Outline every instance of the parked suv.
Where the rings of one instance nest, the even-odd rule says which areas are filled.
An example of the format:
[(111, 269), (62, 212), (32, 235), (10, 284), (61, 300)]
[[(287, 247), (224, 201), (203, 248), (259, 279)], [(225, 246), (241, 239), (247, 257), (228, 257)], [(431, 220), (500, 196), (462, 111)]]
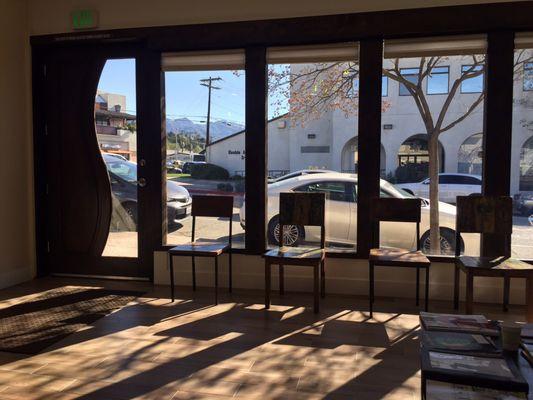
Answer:
[[(102, 156), (106, 165), (110, 180), (112, 193), (136, 225), (137, 223), (137, 194), (138, 190), (137, 183), (137, 164), (115, 155), (104, 153)], [(192, 201), (188, 191), (183, 187), (173, 181), (167, 180), (167, 206), (168, 224), (169, 228), (175, 228), (179, 220), (185, 218), (190, 212), (190, 206)]]
[[(477, 175), (457, 173), (441, 173), (439, 176), (439, 201), (455, 204), (457, 196), (467, 196), (473, 194), (481, 193), (481, 187), (482, 181), (481, 176)], [(397, 186), (410, 193), (418, 197), (425, 198), (429, 198), (429, 187), (430, 179), (428, 178), (420, 182), (414, 183), (402, 183), (397, 185)]]

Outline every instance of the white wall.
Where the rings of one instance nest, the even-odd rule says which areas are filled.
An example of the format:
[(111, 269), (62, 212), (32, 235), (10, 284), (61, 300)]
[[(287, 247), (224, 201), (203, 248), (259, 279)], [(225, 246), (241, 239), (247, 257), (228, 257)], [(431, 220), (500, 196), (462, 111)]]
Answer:
[[(208, 147), (207, 154), (207, 162), (218, 165), (228, 170), (230, 176), (234, 175), (238, 171), (245, 171), (245, 133), (240, 133), (215, 142)], [(268, 126), (268, 158), (271, 165), (268, 169), (289, 170), (290, 151), (289, 138), (290, 135), (289, 122), (282, 118), (269, 121)]]
[(0, 212), (0, 289), (29, 279), (33, 276), (35, 263), (33, 197), (31, 120), (30, 73), (29, 40), (28, 36), (27, 3), (22, 0), (0, 0), (0, 175), (1, 189)]
[[(368, 296), (368, 263), (363, 260), (346, 260), (329, 258), (326, 262), (326, 293)], [(387, 296), (403, 298), (412, 298), (414, 305), (415, 282), (416, 271), (410, 269), (377, 267), (375, 274), (376, 284), (375, 288), (377, 296)], [(233, 286), (239, 288), (264, 290), (264, 260), (258, 256), (233, 255)], [(453, 264), (445, 264), (433, 263), (431, 267), (430, 280), (430, 300), (453, 300)], [(501, 303), (503, 298), (503, 283), (501, 279), (485, 278), (475, 278), (474, 301)], [(310, 268), (293, 267), (287, 266), (285, 270), (285, 290), (312, 292), (313, 277)], [(197, 285), (213, 288), (213, 260), (196, 258)], [(176, 285), (191, 286), (191, 264), (190, 257), (176, 257), (174, 261)], [(169, 285), (169, 273), (166, 254), (162, 252), (155, 252), (155, 266), (154, 274), (155, 284)], [(525, 304), (525, 285), (522, 279), (512, 279), (510, 300), (511, 304)], [(219, 282), (222, 287), (227, 287), (228, 275), (227, 258), (221, 260)], [(278, 290), (277, 268), (273, 265), (272, 290)], [(461, 275), (461, 300), (465, 295), (465, 277)], [(346, 307), (351, 307), (350, 300), (346, 299)], [(421, 284), (421, 296), (423, 296), (423, 284)], [(424, 282), (424, 276), (422, 271), (421, 282)], [(310, 294), (309, 305), (312, 302)]]

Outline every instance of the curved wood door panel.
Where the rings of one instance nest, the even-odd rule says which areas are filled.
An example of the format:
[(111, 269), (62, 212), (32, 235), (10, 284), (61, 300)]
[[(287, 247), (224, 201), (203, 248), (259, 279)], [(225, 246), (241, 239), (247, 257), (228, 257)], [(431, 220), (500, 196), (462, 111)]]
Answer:
[(51, 213), (50, 236), (51, 258), (61, 263), (82, 257), (92, 259), (101, 255), (106, 244), (111, 216), (111, 192), (108, 174), (97, 141), (94, 118), (94, 102), (99, 78), (106, 59), (81, 55), (74, 55), (55, 57), (47, 66), (47, 77), (49, 92), (47, 109), (48, 153), (49, 198), (48, 207)]

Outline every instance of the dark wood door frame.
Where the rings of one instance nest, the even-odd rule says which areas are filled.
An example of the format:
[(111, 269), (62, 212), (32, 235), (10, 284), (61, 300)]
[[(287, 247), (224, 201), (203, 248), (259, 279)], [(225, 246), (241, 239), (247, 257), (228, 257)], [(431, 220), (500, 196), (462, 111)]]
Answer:
[[(38, 275), (42, 276), (51, 273), (61, 273), (86, 275), (121, 276), (153, 279), (153, 251), (161, 242), (162, 232), (157, 222), (162, 220), (162, 209), (159, 199), (163, 198), (161, 152), (162, 136), (165, 132), (161, 128), (161, 87), (148, 82), (153, 79), (159, 82), (161, 73), (160, 62), (160, 53), (148, 50), (139, 44), (120, 45), (94, 45), (78, 47), (48, 49), (44, 51), (34, 48), (32, 64), (34, 120), (34, 161), (36, 223), (37, 255)], [(49, 219), (46, 205), (50, 196), (48, 178), (44, 172), (49, 161), (47, 146), (49, 140), (46, 107), (48, 100), (45, 94), (50, 58), (59, 54), (66, 57), (92, 56), (101, 60), (125, 58), (134, 58), (136, 62), (136, 92), (138, 133), (137, 137), (138, 151), (138, 158), (146, 160), (145, 166), (138, 166), (138, 177), (147, 179), (149, 190), (138, 189), (138, 241), (139, 254), (137, 258), (123, 257), (88, 257), (85, 261), (81, 256), (79, 262), (55, 262), (52, 270), (49, 257), (50, 251), (49, 233), (55, 222)]]

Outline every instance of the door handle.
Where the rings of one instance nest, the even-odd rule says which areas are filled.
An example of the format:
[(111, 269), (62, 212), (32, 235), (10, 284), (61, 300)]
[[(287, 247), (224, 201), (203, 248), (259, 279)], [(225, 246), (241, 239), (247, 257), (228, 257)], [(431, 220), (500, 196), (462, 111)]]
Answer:
[(144, 188), (147, 184), (147, 182), (145, 178), (140, 178), (136, 181), (135, 182), (139, 187)]

